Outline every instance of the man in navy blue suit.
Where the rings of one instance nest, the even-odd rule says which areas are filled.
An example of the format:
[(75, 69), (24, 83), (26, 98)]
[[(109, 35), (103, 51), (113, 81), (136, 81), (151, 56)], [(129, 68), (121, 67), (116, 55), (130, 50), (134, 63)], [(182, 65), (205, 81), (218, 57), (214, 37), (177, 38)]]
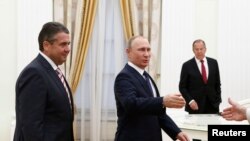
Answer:
[(185, 109), (188, 113), (193, 114), (215, 114), (219, 113), (219, 106), (221, 102), (221, 86), (219, 69), (217, 61), (215, 59), (205, 56), (206, 50), (206, 45), (204, 41), (200, 39), (198, 39), (193, 42), (192, 48), (195, 56), (189, 60), (183, 63), (180, 78), (179, 86), (179, 90), (185, 99), (187, 103)]
[(71, 91), (66, 80), (62, 75), (59, 77), (56, 71), (59, 65), (63, 64), (66, 60), (67, 56), (70, 51), (70, 38), (68, 29), (62, 24), (55, 22), (49, 22), (44, 24), (40, 32), (38, 39), (40, 52), (36, 58), (31, 63), (26, 66), (19, 76), (16, 83), (16, 126), (14, 138), (14, 141), (74, 141), (73, 132), (73, 118), (74, 120), (73, 111), (73, 100)]
[[(172, 94), (160, 97), (157, 87), (153, 80), (148, 74), (145, 70), (149, 63), (151, 55), (150, 49), (150, 45), (147, 39), (141, 36), (134, 36), (129, 40), (128, 45), (126, 51), (128, 58), (128, 62), (125, 66), (117, 76), (115, 81), (114, 88), (117, 110), (118, 122), (117, 120), (118, 125), (115, 137), (115, 141), (162, 141), (162, 137), (161, 130), (162, 129), (174, 140), (178, 139), (181, 141), (187, 141), (189, 140), (186, 134), (182, 132), (170, 117), (166, 113), (166, 107), (173, 108), (180, 108), (185, 105), (185, 101), (180, 94)], [(147, 79), (149, 79), (147, 84)]]

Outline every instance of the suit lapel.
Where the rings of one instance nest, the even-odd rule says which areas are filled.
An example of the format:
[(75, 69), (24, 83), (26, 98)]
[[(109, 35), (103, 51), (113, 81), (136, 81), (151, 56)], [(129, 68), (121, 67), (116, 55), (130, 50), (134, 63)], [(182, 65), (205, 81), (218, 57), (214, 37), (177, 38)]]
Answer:
[[(66, 84), (66, 85), (68, 89), (71, 103), (72, 111), (73, 114), (74, 112), (74, 108), (73, 97), (72, 92), (70, 88), (68, 83), (64, 77)], [(74, 114), (72, 115), (74, 116)], [(72, 118), (74, 119), (74, 117)]]
[[(195, 58), (193, 58), (192, 61), (192, 65), (195, 71), (197, 71), (197, 73), (200, 77), (200, 79), (204, 84), (203, 80), (202, 75), (199, 69), (195, 60)], [(209, 73), (208, 72), (207, 84), (209, 81), (210, 75), (209, 74), (211, 74), (211, 70), (213, 69), (213, 65), (210, 60), (210, 59), (206, 57), (208, 68)]]
[(150, 75), (149, 76), (151, 81), (153, 85), (156, 92), (157, 97), (161, 96), (160, 95), (157, 87), (154, 81)]
[[(52, 67), (47, 61), (45, 58), (44, 58), (39, 54), (37, 57), (38, 60), (48, 73), (49, 76), (53, 79), (59, 90), (62, 95), (63, 95), (65, 102), (69, 104), (70, 107), (70, 105), (69, 99), (67, 93), (67, 92), (62, 83), (56, 72)], [(70, 94), (71, 106), (72, 108), (73, 106), (73, 102), (70, 89), (69, 88), (67, 81), (65, 81), (68, 88)]]
[(208, 72), (207, 84), (209, 81), (209, 79), (212, 73), (211, 72), (213, 69), (213, 65), (210, 59), (208, 57), (207, 60), (208, 68), (209, 74)]
[(195, 69), (193, 70), (197, 72), (194, 74), (197, 74), (200, 78), (200, 82), (201, 80), (204, 84), (203, 80), (202, 75), (200, 71), (196, 62), (195, 58), (193, 58), (191, 62), (192, 62), (192, 67)]
[[(141, 85), (147, 92), (147, 93), (152, 95), (149, 96), (153, 97), (153, 94), (151, 94), (151, 92), (149, 88), (148, 89), (148, 85), (147, 85), (145, 80), (141, 74), (133, 68), (127, 64), (126, 64), (125, 68), (133, 75), (134, 75), (135, 79), (137, 79)], [(155, 85), (151, 77), (149, 75), (151, 82)], [(155, 88), (156, 91), (156, 88), (154, 85)]]
[(52, 76), (53, 80), (55, 80), (56, 85), (61, 89), (59, 90), (63, 93), (66, 93), (66, 91), (61, 81), (56, 72), (52, 67), (47, 61), (48, 60), (44, 59), (39, 53), (38, 58), (39, 61), (48, 73), (50, 76), (51, 78)]

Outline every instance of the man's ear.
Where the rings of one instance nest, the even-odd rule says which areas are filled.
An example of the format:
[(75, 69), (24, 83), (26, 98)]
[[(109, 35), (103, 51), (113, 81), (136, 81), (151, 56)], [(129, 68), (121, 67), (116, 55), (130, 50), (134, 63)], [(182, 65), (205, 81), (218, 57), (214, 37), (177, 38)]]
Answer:
[(130, 50), (128, 49), (130, 48), (126, 48), (126, 53), (128, 54)]
[(43, 43), (43, 47), (44, 51), (47, 51), (50, 45), (51, 44), (47, 41), (44, 41)]
[(131, 48), (126, 48), (126, 53), (129, 60), (130, 58), (130, 56)]

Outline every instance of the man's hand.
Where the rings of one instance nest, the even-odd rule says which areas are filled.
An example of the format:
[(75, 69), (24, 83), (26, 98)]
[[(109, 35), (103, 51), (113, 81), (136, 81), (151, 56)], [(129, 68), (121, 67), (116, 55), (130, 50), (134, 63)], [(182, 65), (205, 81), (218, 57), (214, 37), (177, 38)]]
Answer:
[(245, 120), (247, 119), (246, 114), (246, 107), (241, 106), (238, 102), (234, 101), (229, 98), (228, 97), (228, 102), (230, 105), (230, 106), (224, 109), (222, 113), (222, 117), (227, 120), (233, 120), (240, 121)]
[(192, 110), (198, 110), (198, 103), (197, 105), (196, 101), (193, 100), (189, 105)]
[(173, 108), (183, 108), (181, 107), (185, 106), (186, 103), (184, 98), (183, 98), (181, 94), (168, 94), (170, 95), (165, 95), (163, 98), (163, 105), (164, 107)]
[(189, 141), (189, 139), (187, 135), (183, 132), (180, 132), (177, 136), (176, 138), (181, 141)]

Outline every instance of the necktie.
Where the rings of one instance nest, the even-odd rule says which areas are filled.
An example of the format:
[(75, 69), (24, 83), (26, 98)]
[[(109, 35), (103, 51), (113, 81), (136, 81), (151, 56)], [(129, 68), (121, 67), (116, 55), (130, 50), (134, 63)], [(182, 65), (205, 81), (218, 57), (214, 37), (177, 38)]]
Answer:
[(199, 60), (201, 61), (201, 65), (202, 75), (203, 81), (206, 85), (207, 83), (207, 79), (206, 70), (204, 64), (204, 60)]
[(71, 103), (69, 92), (64, 78), (62, 71), (58, 68), (57, 67), (56, 71), (58, 75), (58, 76), (62, 83), (67, 93), (68, 99), (69, 97), (69, 102)]
[(153, 95), (153, 92), (152, 87), (150, 83), (149, 75), (145, 70), (143, 74), (144, 75), (146, 83), (147, 83), (148, 88), (149, 88), (152, 95)]

